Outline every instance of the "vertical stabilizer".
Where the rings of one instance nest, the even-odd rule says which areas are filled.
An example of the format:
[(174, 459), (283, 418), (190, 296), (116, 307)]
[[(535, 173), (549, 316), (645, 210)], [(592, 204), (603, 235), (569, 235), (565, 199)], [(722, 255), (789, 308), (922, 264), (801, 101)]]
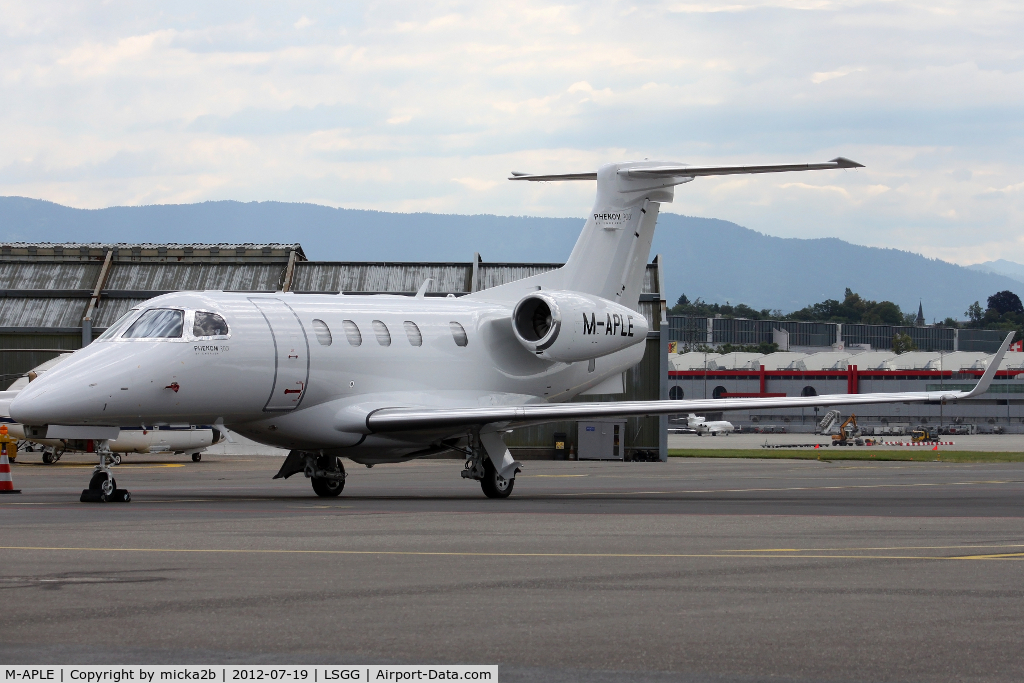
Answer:
[(661, 203), (673, 201), (673, 186), (693, 179), (682, 177), (631, 177), (622, 170), (664, 166), (665, 162), (644, 161), (609, 164), (601, 167), (596, 174), (597, 192), (593, 208), (566, 264), (562, 268), (481, 292), (480, 298), (517, 298), (537, 288), (570, 290), (599, 296), (636, 310)]

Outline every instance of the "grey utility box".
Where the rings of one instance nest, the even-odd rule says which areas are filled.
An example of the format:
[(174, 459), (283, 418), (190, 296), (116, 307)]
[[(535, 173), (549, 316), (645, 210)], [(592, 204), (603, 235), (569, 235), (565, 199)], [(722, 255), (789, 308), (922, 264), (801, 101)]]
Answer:
[(582, 421), (577, 423), (578, 433), (577, 432), (578, 451), (577, 456), (579, 460), (624, 460), (624, 452), (626, 425), (625, 421)]

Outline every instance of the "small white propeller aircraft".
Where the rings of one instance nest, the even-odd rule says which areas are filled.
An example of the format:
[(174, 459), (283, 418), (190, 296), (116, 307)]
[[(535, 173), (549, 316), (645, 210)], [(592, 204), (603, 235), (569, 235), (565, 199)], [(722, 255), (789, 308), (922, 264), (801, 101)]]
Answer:
[(292, 449), (276, 477), (305, 472), (318, 496), (338, 496), (346, 480), (340, 455), (365, 465), (403, 461), (452, 449), (466, 454), (463, 477), (479, 481), (487, 497), (508, 497), (520, 468), (500, 437), (510, 427), (551, 421), (744, 409), (957, 400), (985, 392), (1011, 338), (1006, 341), (973, 392), (956, 391), (680, 401), (567, 402), (581, 393), (604, 393), (643, 357), (649, 322), (636, 311), (660, 205), (673, 199), (674, 187), (702, 176), (858, 168), (860, 164), (841, 157), (822, 164), (704, 167), (653, 161), (605, 164), (597, 172), (559, 175), (512, 174), (514, 181), (597, 180), (597, 201), (567, 262), (562, 268), (458, 298), (426, 298), (422, 287), (416, 297), (185, 292), (161, 295), (134, 308), (91, 344), (21, 391), (10, 404), (10, 415), (38, 437), (90, 440), (101, 459), (81, 500), (129, 500), (130, 494), (118, 488), (110, 470), (108, 441), (124, 426), (176, 423), (224, 425), (258, 442)]

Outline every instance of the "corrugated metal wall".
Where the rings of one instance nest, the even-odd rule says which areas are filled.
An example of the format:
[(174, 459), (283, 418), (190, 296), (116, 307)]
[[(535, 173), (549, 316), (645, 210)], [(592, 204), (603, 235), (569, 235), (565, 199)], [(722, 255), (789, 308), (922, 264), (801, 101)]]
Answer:
[(430, 263), (376, 263), (310, 262), (296, 262), (291, 290), (297, 292), (332, 292), (415, 293), (427, 278), (433, 279), (427, 292), (436, 293), (468, 293), (472, 269), (471, 264), (450, 263), (446, 264)]
[(492, 264), (480, 263), (478, 270), (478, 290), (487, 289), (559, 268), (562, 264)]
[(269, 292), (278, 291), (282, 285), (286, 265), (279, 263), (114, 263), (104, 289), (113, 290), (173, 291), (182, 290), (213, 290)]
[(30, 297), (20, 298), (6, 297), (0, 299), (0, 328), (67, 328), (80, 327), (87, 299), (82, 297), (76, 298), (46, 297)]
[(37, 262), (33, 263), (15, 262), (0, 262), (0, 289), (73, 290), (93, 290), (101, 267), (100, 263), (74, 262)]

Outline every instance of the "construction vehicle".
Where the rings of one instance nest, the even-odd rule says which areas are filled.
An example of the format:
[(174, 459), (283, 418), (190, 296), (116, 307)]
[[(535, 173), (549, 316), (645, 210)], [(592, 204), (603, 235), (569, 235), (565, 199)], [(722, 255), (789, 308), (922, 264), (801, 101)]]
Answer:
[(912, 442), (916, 443), (931, 442), (939, 442), (938, 430), (934, 430), (934, 431), (927, 427), (918, 425), (912, 432)]
[(861, 438), (862, 432), (857, 423), (856, 414), (851, 414), (845, 421), (840, 424), (838, 434), (832, 435), (832, 445), (837, 446), (864, 445), (864, 440)]
[(819, 433), (828, 433), (834, 425), (838, 424), (838, 433), (832, 435), (832, 446), (871, 446), (876, 445), (877, 440), (870, 438), (866, 439), (862, 438), (862, 431), (857, 422), (856, 415), (852, 414), (840, 424), (841, 415), (838, 410), (830, 410), (819, 423)]

